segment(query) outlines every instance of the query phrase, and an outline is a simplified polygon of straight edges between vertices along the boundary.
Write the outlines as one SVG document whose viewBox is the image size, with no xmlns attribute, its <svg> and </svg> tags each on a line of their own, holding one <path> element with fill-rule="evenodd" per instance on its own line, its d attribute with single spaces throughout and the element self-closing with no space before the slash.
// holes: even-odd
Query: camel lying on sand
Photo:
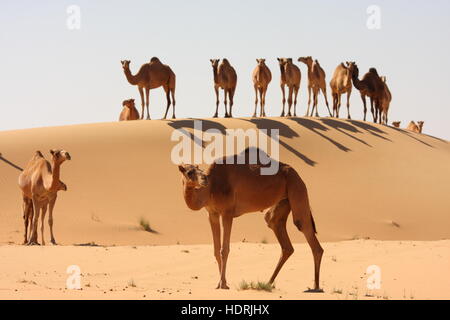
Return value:
<svg viewBox="0 0 450 320">
<path fill-rule="evenodd" d="M 309 202 L 306 185 L 295 170 L 287 164 L 279 163 L 279 171 L 273 175 L 260 175 L 261 164 L 227 164 L 224 159 L 223 164 L 213 163 L 205 172 L 193 165 L 179 165 L 179 170 L 182 174 L 183 191 L 185 202 L 190 209 L 197 210 L 204 208 L 208 211 L 213 236 L 214 252 L 219 267 L 220 281 L 217 288 L 228 289 L 226 277 L 226 267 L 230 244 L 230 238 L 233 219 L 249 212 L 257 212 L 269 208 L 265 215 L 266 223 L 274 232 L 281 246 L 282 252 L 278 263 L 269 281 L 272 284 L 283 265 L 294 251 L 286 229 L 286 224 L 289 213 L 293 212 L 293 221 L 297 228 L 302 231 L 312 251 L 314 262 L 315 281 L 314 290 L 319 291 L 319 280 L 320 266 L 323 250 L 315 234 L 316 229 Z M 220 220 L 222 224 L 223 237 L 221 242 Z M 235 154 L 233 163 L 237 163 L 237 159 Z M 245 153 L 248 160 L 248 148 Z"/>
<path fill-rule="evenodd" d="M 392 125 L 395 127 L 400 128 L 400 125 L 401 121 L 395 121 L 391 123 L 393 124 Z"/>
<path fill-rule="evenodd" d="M 139 120 L 139 114 L 136 108 L 135 107 L 135 103 L 134 99 L 127 99 L 129 100 L 124 100 L 122 104 L 123 108 L 119 118 L 119 121 L 138 120 Z"/>
<path fill-rule="evenodd" d="M 423 127 L 424 121 L 418 121 L 417 124 L 413 121 L 411 121 L 407 127 L 406 129 L 417 133 L 422 133 L 422 129 Z"/>
</svg>

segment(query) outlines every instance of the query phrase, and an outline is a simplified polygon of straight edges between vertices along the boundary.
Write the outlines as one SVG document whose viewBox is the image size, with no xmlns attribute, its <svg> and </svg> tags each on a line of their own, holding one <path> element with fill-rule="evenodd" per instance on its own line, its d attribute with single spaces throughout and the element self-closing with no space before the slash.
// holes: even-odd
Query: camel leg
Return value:
<svg viewBox="0 0 450 320">
<path fill-rule="evenodd" d="M 337 95 L 337 99 L 336 114 L 336 118 L 339 118 L 339 113 L 341 105 L 341 98 L 342 96 L 339 92 Z"/>
<path fill-rule="evenodd" d="M 49 219 L 48 221 L 50 230 L 51 238 L 51 243 L 55 245 L 56 245 L 56 242 L 54 237 L 53 228 L 53 212 L 57 197 L 55 196 L 54 198 L 50 199 L 49 204 Z"/>
<path fill-rule="evenodd" d="M 263 105 L 264 107 L 263 98 L 263 90 L 264 90 L 263 88 L 259 88 L 260 104 L 260 117 L 263 117 Z"/>
<path fill-rule="evenodd" d="M 222 215 L 222 220 L 223 236 L 221 249 L 220 253 L 221 257 L 221 278 L 218 287 L 221 289 L 229 289 L 226 279 L 226 268 L 227 260 L 230 248 L 230 239 L 232 226 L 233 216 L 231 215 Z"/>
<path fill-rule="evenodd" d="M 216 111 L 213 117 L 216 118 L 218 117 L 218 113 L 219 99 L 219 89 L 216 85 L 214 88 L 216 96 Z"/>
<path fill-rule="evenodd" d="M 171 104 L 170 97 L 170 91 L 168 87 L 164 87 L 164 91 L 165 89 L 167 103 L 165 115 L 164 115 L 163 119 L 166 119 L 167 115 L 169 109 Z"/>
<path fill-rule="evenodd" d="M 305 116 L 309 116 L 309 112 L 311 99 L 311 88 L 308 84 L 308 104 L 307 111 L 305 115 Z"/>
<path fill-rule="evenodd" d="M 39 218 L 39 216 L 41 208 L 41 204 L 38 200 L 34 198 L 33 200 L 34 214 L 33 220 L 32 227 L 30 231 L 31 233 L 28 245 L 36 245 L 40 244 L 37 242 L 37 230 Z"/>
<path fill-rule="evenodd" d="M 231 88 L 233 89 L 230 89 L 229 94 L 230 103 L 229 112 L 229 116 L 231 119 L 232 115 L 232 109 L 234 101 L 234 98 L 235 88 Z"/>
<path fill-rule="evenodd" d="M 44 245 L 45 245 L 44 234 L 44 223 L 45 217 L 47 210 L 48 205 L 44 205 L 42 208 L 41 221 L 41 244 Z"/>
<path fill-rule="evenodd" d="M 336 110 L 337 102 L 336 93 L 333 93 L 332 91 L 332 103 L 333 113 L 333 117 L 337 116 L 336 115 Z"/>
<path fill-rule="evenodd" d="M 273 230 L 281 247 L 282 252 L 280 258 L 272 275 L 269 281 L 272 285 L 279 272 L 284 264 L 293 253 L 294 249 L 288 235 L 286 228 L 286 222 L 291 209 L 289 202 L 286 198 L 274 206 L 266 213 L 265 217 L 268 227 Z"/>
<path fill-rule="evenodd" d="M 281 87 L 282 95 L 282 110 L 281 117 L 284 117 L 285 115 L 285 101 L 286 103 L 285 94 L 285 86 L 286 85 L 282 84 L 279 86 Z"/>
<path fill-rule="evenodd" d="M 258 100 L 258 90 L 257 85 L 254 85 L 255 95 L 255 105 L 253 117 L 256 117 Z"/>
<path fill-rule="evenodd" d="M 147 120 L 150 120 L 149 107 L 149 96 L 150 90 L 149 88 L 145 88 L 146 98 L 146 102 L 147 116 Z"/>
<path fill-rule="evenodd" d="M 318 117 L 319 117 L 318 110 L 318 105 L 317 107 L 318 102 L 318 98 L 319 90 L 315 89 L 313 91 L 313 108 L 311 112 L 311 116 L 314 112 L 315 109 L 315 116 Z"/>
<path fill-rule="evenodd" d="M 220 254 L 221 246 L 220 237 L 221 233 L 220 228 L 220 222 L 219 217 L 220 216 L 215 213 L 209 212 L 209 220 L 212 232 L 213 237 L 214 251 L 214 255 L 218 264 L 219 272 L 220 274 L 221 272 L 221 252 Z M 219 285 L 218 287 L 215 289 L 219 289 Z"/>
<path fill-rule="evenodd" d="M 266 95 L 268 87 L 267 86 L 263 89 L 262 100 L 262 109 L 263 117 L 266 117 L 265 109 Z"/>
<path fill-rule="evenodd" d="M 175 103 L 176 105 L 175 96 L 175 88 L 171 88 L 170 90 L 172 99 L 172 103 L 173 111 L 172 119 L 175 119 L 176 118 L 175 113 Z"/>
<path fill-rule="evenodd" d="M 33 218 L 32 204 L 31 200 L 25 197 L 23 199 L 23 209 L 24 229 L 24 240 L 23 244 L 27 244 L 28 240 L 28 227 L 30 224 L 30 235 L 31 233 L 32 220 Z"/>
<path fill-rule="evenodd" d="M 228 118 L 228 105 L 227 96 L 229 96 L 229 91 L 228 89 L 224 89 L 224 101 L 225 113 L 224 117 L 227 118 Z"/>
<path fill-rule="evenodd" d="M 299 89 L 299 87 L 295 86 L 294 89 L 294 117 L 296 117 L 296 110 L 297 100 Z"/>
<path fill-rule="evenodd" d="M 291 111 L 293 100 L 292 98 L 293 94 L 293 88 L 294 87 L 290 86 L 288 88 L 288 114 L 286 114 L 290 117 L 292 116 Z"/>
<path fill-rule="evenodd" d="M 144 118 L 145 104 L 145 100 L 143 88 L 139 87 L 139 91 L 141 99 L 141 114 L 140 119 L 142 120 Z"/>
<path fill-rule="evenodd" d="M 332 117 L 332 114 L 329 108 L 329 104 L 327 98 L 327 94 L 326 87 L 325 87 L 321 88 L 321 89 L 325 99 L 326 104 L 329 114 L 330 117 Z"/>
<path fill-rule="evenodd" d="M 373 119 L 373 121 L 375 124 L 377 120 L 376 116 L 376 113 L 374 111 L 374 102 L 372 98 L 369 98 L 371 107 L 371 111 Z"/>
<path fill-rule="evenodd" d="M 349 108 L 350 108 L 350 101 L 351 91 L 351 87 L 347 92 L 347 107 L 348 115 L 348 119 L 351 119 Z"/>
<path fill-rule="evenodd" d="M 364 112 L 364 116 L 363 120 L 366 121 L 367 106 L 366 105 L 366 98 L 364 94 L 361 94 L 361 98 L 363 102 Z"/>
</svg>

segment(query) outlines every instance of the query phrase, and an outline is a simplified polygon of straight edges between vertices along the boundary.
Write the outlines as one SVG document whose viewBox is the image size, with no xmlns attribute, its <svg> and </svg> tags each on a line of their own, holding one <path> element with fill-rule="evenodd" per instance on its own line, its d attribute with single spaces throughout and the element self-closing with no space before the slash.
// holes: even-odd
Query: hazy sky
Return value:
<svg viewBox="0 0 450 320">
<path fill-rule="evenodd" d="M 266 110 L 268 115 L 279 116 L 281 109 L 281 92 L 279 86 L 279 70 L 276 57 L 293 57 L 310 55 L 319 60 L 326 72 L 328 84 L 335 67 L 342 61 L 353 60 L 357 62 L 361 75 L 371 67 L 376 67 L 381 75 L 386 75 L 393 97 L 389 114 L 390 121 L 401 120 L 404 127 L 410 120 L 425 120 L 424 132 L 450 140 L 449 118 L 450 60 L 450 0 L 420 1 L 260 1 L 247 0 L 207 1 L 76 1 L 17 1 L 1 1 L 0 8 L 0 104 L 2 111 L 0 119 L 0 130 L 110 121 L 116 121 L 121 110 L 121 100 L 133 97 L 140 106 L 138 90 L 126 81 L 120 63 L 120 59 L 130 59 L 133 74 L 154 55 L 172 67 L 177 76 L 177 117 L 211 117 L 215 110 L 212 69 L 209 58 L 228 58 L 237 71 L 238 77 L 234 111 L 234 116 L 249 116 L 253 113 L 254 100 L 251 73 L 256 63 L 254 58 L 265 57 L 274 77 L 267 94 Z M 152 118 L 161 118 L 165 110 L 165 99 L 163 89 L 151 90 L 150 109 Z M 378 5 L 381 10 L 381 30 L 371 30 L 365 25 L 369 16 L 366 11 L 370 5 Z M 78 5 L 81 11 L 81 30 L 70 30 L 67 25 L 69 5 Z M 298 113 L 304 115 L 307 99 L 305 65 L 299 63 L 302 73 Z M 351 113 L 354 119 L 362 119 L 362 103 L 358 92 L 354 87 L 351 102 Z M 322 116 L 327 113 L 321 96 L 318 109 Z M 347 114 L 344 106 L 340 116 Z M 328 87 L 328 97 L 331 103 L 330 91 Z M 219 113 L 223 116 L 223 105 Z"/>
</svg>

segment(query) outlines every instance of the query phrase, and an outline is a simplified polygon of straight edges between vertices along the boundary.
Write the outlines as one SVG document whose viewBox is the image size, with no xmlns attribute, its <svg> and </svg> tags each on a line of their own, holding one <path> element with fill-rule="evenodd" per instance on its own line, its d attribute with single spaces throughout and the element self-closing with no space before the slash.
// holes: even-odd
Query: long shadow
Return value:
<svg viewBox="0 0 450 320">
<path fill-rule="evenodd" d="M 377 127 L 370 124 L 366 122 L 359 121 L 353 120 L 345 120 L 345 121 L 350 123 L 356 127 L 360 128 L 377 137 L 387 141 L 391 141 L 392 143 L 392 140 L 381 135 L 382 134 L 386 134 L 386 132 L 382 130 Z"/>
<path fill-rule="evenodd" d="M 407 136 L 429 147 L 434 148 L 436 148 L 435 147 L 426 142 L 423 141 L 414 136 L 414 134 L 407 131 L 407 130 L 395 127 L 391 126 L 393 127 L 388 127 L 391 129 L 406 135 Z"/>
<path fill-rule="evenodd" d="M 347 131 L 354 133 L 362 133 L 358 128 L 344 122 L 336 120 L 329 118 L 323 118 L 322 117 L 321 122 L 328 126 L 333 128 L 339 132 L 363 144 L 367 146 L 372 147 L 372 146 L 363 140 L 356 137 L 348 133 Z"/>
<path fill-rule="evenodd" d="M 331 138 L 325 135 L 320 131 L 328 131 L 329 129 L 318 122 L 310 119 L 305 118 L 301 118 L 293 117 L 288 119 L 294 121 L 315 133 L 331 143 L 339 149 L 345 152 L 348 152 L 352 150 L 350 149 L 338 142 Z"/>
<path fill-rule="evenodd" d="M 274 120 L 265 118 L 254 118 L 250 119 L 241 119 L 241 120 L 250 122 L 256 125 L 259 130 L 264 129 L 278 129 L 280 136 L 287 138 L 299 137 L 298 133 L 285 124 L 279 121 Z M 288 144 L 280 139 L 279 142 L 282 146 L 304 161 L 307 165 L 314 166 L 318 163 L 311 159 Z M 267 133 L 268 138 L 271 138 Z"/>
<path fill-rule="evenodd" d="M 13 163 L 6 159 L 0 154 L 0 160 L 4 161 L 6 163 L 16 169 L 20 171 L 24 171 L 22 170 L 24 169 L 19 166 Z"/>
</svg>

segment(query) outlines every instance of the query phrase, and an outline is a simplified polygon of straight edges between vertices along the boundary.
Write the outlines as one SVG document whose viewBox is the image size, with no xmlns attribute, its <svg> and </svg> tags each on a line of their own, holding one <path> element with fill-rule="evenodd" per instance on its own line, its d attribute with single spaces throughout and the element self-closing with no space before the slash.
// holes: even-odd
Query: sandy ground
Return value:
<svg viewBox="0 0 450 320">
<path fill-rule="evenodd" d="M 228 267 L 228 278 L 230 290 L 214 290 L 218 280 L 218 273 L 211 245 L 201 245 L 90 247 L 60 246 L 30 247 L 12 245 L 0 247 L 0 299 L 194 299 L 409 299 L 448 299 L 450 295 L 450 278 L 448 272 L 450 265 L 450 240 L 425 242 L 419 241 L 390 241 L 354 240 L 334 243 L 325 243 L 321 283 L 325 293 L 308 293 L 302 292 L 313 284 L 313 273 L 312 256 L 308 247 L 304 244 L 295 245 L 296 252 L 286 264 L 277 279 L 275 289 L 271 292 L 240 290 L 241 280 L 252 281 L 267 280 L 274 268 L 280 249 L 276 244 L 238 243 L 232 244 Z M 76 264 L 81 270 L 81 290 L 66 290 L 67 266 Z M 381 289 L 367 289 L 368 275 L 366 271 L 369 265 L 379 265 L 381 273 Z"/>
<path fill-rule="evenodd" d="M 288 231 L 298 250 L 281 273 L 274 293 L 263 293 L 235 291 L 241 279 L 266 280 L 270 275 L 280 252 L 273 233 L 265 224 L 262 213 L 249 214 L 238 218 L 233 225 L 229 278 L 233 288 L 230 292 L 211 290 L 217 280 L 217 269 L 212 258 L 211 235 L 205 211 L 194 212 L 188 209 L 182 197 L 181 176 L 169 155 L 176 143 L 169 138 L 175 128 L 192 133 L 193 119 L 141 121 L 91 124 L 0 132 L 0 152 L 5 160 L 23 168 L 35 151 L 40 150 L 48 157 L 50 148 L 62 148 L 70 152 L 72 160 L 63 164 L 61 178 L 68 186 L 68 191 L 59 193 L 54 216 L 55 237 L 60 246 L 22 247 L 23 229 L 20 191 L 17 185 L 19 170 L 0 160 L 0 295 L 4 298 L 144 298 L 247 298 L 323 298 L 350 299 L 355 290 L 361 299 L 366 293 L 361 281 L 367 266 L 375 263 L 383 268 L 383 288 L 374 296 L 394 298 L 449 298 L 448 254 L 450 234 L 450 198 L 447 193 L 450 182 L 450 142 L 438 138 L 366 122 L 326 118 L 272 118 L 258 119 L 244 118 L 240 119 L 203 119 L 203 129 L 217 129 L 224 134 L 227 128 L 280 129 L 280 160 L 293 166 L 300 174 L 307 185 L 320 242 L 327 242 L 323 276 L 325 294 L 316 295 L 301 293 L 305 288 L 312 285 L 312 258 L 304 246 L 304 238 L 289 219 Z M 84 277 L 82 291 L 64 291 L 65 268 L 70 264 L 80 264 Z M 140 218 L 148 221 L 154 233 L 143 231 L 139 224 Z M 137 286 L 124 289 L 130 279 L 135 279 Z M 79 247 L 74 244 L 96 244 L 102 247 Z M 45 239 L 49 242 L 48 226 Z"/>
</svg>

